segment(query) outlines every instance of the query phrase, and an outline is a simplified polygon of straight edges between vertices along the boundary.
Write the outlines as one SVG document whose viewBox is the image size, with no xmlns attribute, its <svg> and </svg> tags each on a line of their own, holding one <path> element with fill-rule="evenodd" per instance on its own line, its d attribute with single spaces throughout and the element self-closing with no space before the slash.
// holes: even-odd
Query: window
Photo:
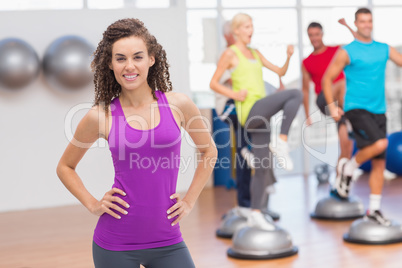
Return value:
<svg viewBox="0 0 402 268">
<path fill-rule="evenodd" d="M 330 45 L 335 45 L 346 44 L 350 42 L 354 39 L 352 35 L 346 27 L 338 23 L 339 18 L 344 18 L 348 24 L 352 29 L 355 29 L 353 22 L 354 22 L 354 14 L 357 9 L 356 7 L 350 8 L 313 8 L 303 9 L 302 14 L 302 23 L 303 45 L 304 50 L 303 57 L 305 57 L 312 52 L 312 47 L 309 40 L 307 33 L 307 28 L 310 23 L 314 21 L 320 23 L 323 27 L 324 36 L 323 40 L 325 44 Z"/>
<path fill-rule="evenodd" d="M 402 1 L 400 0 L 372 0 L 374 5 L 389 5 L 402 6 Z"/>
<path fill-rule="evenodd" d="M 143 0 L 133 0 L 129 1 L 125 0 L 116 0 L 112 1 L 108 0 L 88 0 L 88 8 L 93 9 L 116 9 L 128 7 L 131 8 L 167 8 L 171 5 L 170 4 L 169 0 L 155 0 L 151 1 Z"/>
<path fill-rule="evenodd" d="M 361 7 L 369 5 L 367 0 L 339 0 L 335 1 L 331 0 L 302 0 L 302 5 L 305 6 L 352 6 L 357 6 Z M 381 1 L 383 0 L 378 0 Z"/>
<path fill-rule="evenodd" d="M 386 71 L 386 82 L 387 114 L 387 129 L 388 133 L 392 133 L 401 130 L 402 126 L 402 69 L 390 61 L 388 61 Z M 373 17 L 374 37 L 376 41 L 383 42 L 393 47 L 402 53 L 402 37 L 395 32 L 394 25 L 402 25 L 402 18 L 400 15 L 402 11 L 402 6 L 400 7 L 379 7 L 373 9 Z"/>
<path fill-rule="evenodd" d="M 217 4 L 217 0 L 205 0 L 201 1 L 197 0 L 186 0 L 186 4 L 188 8 L 216 8 Z"/>
<path fill-rule="evenodd" d="M 190 87 L 192 91 L 210 91 L 209 84 L 211 78 L 216 68 L 216 63 L 220 54 L 220 52 L 217 47 L 217 28 L 216 23 L 217 14 L 216 10 L 190 10 L 187 14 L 187 25 L 190 67 Z"/>
<path fill-rule="evenodd" d="M 168 8 L 170 5 L 170 1 L 168 0 L 151 0 L 153 1 L 145 0 L 135 0 L 135 6 L 138 8 Z"/>
<path fill-rule="evenodd" d="M 17 0 L 8 1 L 6 0 L 0 0 L 0 10 L 41 10 L 74 9 L 84 9 L 84 0 Z M 139 8 L 166 8 L 170 7 L 170 0 L 154 0 L 150 1 L 146 0 L 116 0 L 112 1 L 108 0 L 87 0 L 87 5 L 89 9 L 116 9 L 128 7 Z"/>
<path fill-rule="evenodd" d="M 297 21 L 296 10 L 292 8 L 287 9 L 255 9 L 241 10 L 253 18 L 254 32 L 251 43 L 251 47 L 258 49 L 268 61 L 276 65 L 281 66 L 286 62 L 286 51 L 288 43 L 295 46 L 295 52 L 291 60 L 287 74 L 283 78 L 283 82 L 286 84 L 293 84 L 294 81 L 297 85 L 300 74 L 300 70 L 297 29 Z M 264 68 L 263 73 L 264 80 L 275 86 L 279 86 L 279 81 L 278 76 L 268 69 Z M 225 20 L 231 20 L 233 16 L 239 12 L 239 10 L 233 9 L 225 9 L 222 14 Z"/>
<path fill-rule="evenodd" d="M 242 0 L 222 0 L 222 6 L 226 8 L 242 7 L 246 8 L 261 7 L 275 7 L 279 6 L 282 7 L 289 6 L 293 6 L 293 8 L 296 4 L 296 0 L 287 0 L 275 1 L 269 0 L 271 1 L 263 0 L 250 0 L 246 1 Z"/>
<path fill-rule="evenodd" d="M 116 0 L 112 1 L 108 0 L 88 0 L 87 2 L 89 10 L 90 9 L 114 9 L 123 8 L 124 6 L 124 0 Z"/>
</svg>

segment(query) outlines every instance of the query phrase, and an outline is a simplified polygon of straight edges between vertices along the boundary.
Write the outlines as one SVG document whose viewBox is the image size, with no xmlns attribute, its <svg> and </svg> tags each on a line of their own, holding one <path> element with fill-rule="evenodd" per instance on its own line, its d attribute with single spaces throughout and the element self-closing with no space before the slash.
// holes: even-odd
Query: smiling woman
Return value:
<svg viewBox="0 0 402 268">
<path fill-rule="evenodd" d="M 156 88 L 161 91 L 165 92 L 173 90 L 168 69 L 168 65 L 165 51 L 157 41 L 155 37 L 151 35 L 141 22 L 141 25 L 137 22 L 125 20 L 120 20 L 109 26 L 107 31 L 105 31 L 103 40 L 99 44 L 97 49 L 94 54 L 94 59 L 91 66 L 95 74 L 95 104 L 98 105 L 103 101 L 107 112 L 112 98 L 120 94 L 122 87 L 128 86 L 126 83 L 120 84 L 123 80 L 123 75 L 132 75 L 127 72 L 134 68 L 141 68 L 136 71 L 144 71 L 141 82 L 147 81 L 152 91 L 152 96 L 156 99 L 155 92 Z M 120 31 L 123 27 L 126 31 Z M 124 69 L 125 65 L 129 68 Z M 127 73 L 117 73 L 119 72 L 125 72 Z M 127 30 L 130 34 L 128 36 Z"/>
<path fill-rule="evenodd" d="M 93 255 L 96 268 L 111 267 L 140 267 L 140 263 L 147 267 L 195 267 L 180 231 L 179 221 L 191 211 L 202 189 L 205 185 L 213 169 L 216 152 L 215 145 L 194 103 L 186 95 L 170 92 L 172 88 L 165 50 L 148 31 L 142 22 L 136 19 L 124 19 L 114 23 L 107 28 L 94 54 L 94 59 L 91 65 L 94 72 L 95 96 L 95 105 L 81 121 L 57 168 L 58 176 L 66 187 L 91 213 L 100 216 L 93 237 Z M 115 172 L 114 184 L 101 200 L 97 200 L 87 191 L 75 170 L 76 166 L 88 149 L 99 138 L 107 139 L 112 156 Z M 202 155 L 189 189 L 183 199 L 175 192 L 179 167 L 181 136 L 180 126 L 188 132 Z M 159 163 L 156 167 L 151 163 Z"/>
<path fill-rule="evenodd" d="M 147 50 L 144 41 L 138 37 L 133 36 L 129 37 L 123 38 L 114 43 L 112 51 L 112 59 L 109 67 L 112 71 L 117 82 L 121 87 L 130 92 L 134 90 L 137 92 L 141 92 L 137 87 L 149 87 L 147 81 L 148 72 L 149 68 L 153 66 L 155 62 L 155 57 L 143 52 Z M 152 95 L 156 95 L 154 91 Z M 150 100 L 153 96 L 149 96 Z"/>
</svg>

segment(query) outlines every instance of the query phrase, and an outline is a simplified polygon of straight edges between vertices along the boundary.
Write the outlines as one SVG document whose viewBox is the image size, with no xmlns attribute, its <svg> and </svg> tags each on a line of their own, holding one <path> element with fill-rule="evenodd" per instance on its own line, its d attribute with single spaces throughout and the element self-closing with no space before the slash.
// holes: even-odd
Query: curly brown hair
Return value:
<svg viewBox="0 0 402 268">
<path fill-rule="evenodd" d="M 94 58 L 91 64 L 92 71 L 94 72 L 95 96 L 94 106 L 102 103 L 107 114 L 109 110 L 109 106 L 112 100 L 120 95 L 121 91 L 121 86 L 116 80 L 113 71 L 109 68 L 112 58 L 112 47 L 114 43 L 120 39 L 133 36 L 141 38 L 145 43 L 149 54 L 155 58 L 155 63 L 150 68 L 148 74 L 147 81 L 152 91 L 153 98 L 157 99 L 155 93 L 156 89 L 163 92 L 167 92 L 172 90 L 172 84 L 170 80 L 169 67 L 165 51 L 154 36 L 148 31 L 143 22 L 137 19 L 130 18 L 119 20 L 110 25 L 103 34 L 103 37 L 94 53 Z"/>
</svg>

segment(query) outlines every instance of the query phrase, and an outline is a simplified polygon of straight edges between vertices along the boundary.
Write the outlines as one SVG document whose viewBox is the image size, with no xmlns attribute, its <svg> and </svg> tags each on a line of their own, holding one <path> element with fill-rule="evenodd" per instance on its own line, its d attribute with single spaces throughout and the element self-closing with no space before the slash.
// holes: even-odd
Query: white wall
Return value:
<svg viewBox="0 0 402 268">
<path fill-rule="evenodd" d="M 0 211 L 16 210 L 57 206 L 77 203 L 76 199 L 67 191 L 57 177 L 55 172 L 56 166 L 68 142 L 65 132 L 65 118 L 70 109 L 79 104 L 91 103 L 93 99 L 93 87 L 71 94 L 53 91 L 44 84 L 42 73 L 40 78 L 26 88 L 14 94 L 0 91 L 0 177 Z M 0 39 L 11 37 L 21 38 L 33 46 L 41 59 L 48 45 L 58 37 L 72 34 L 84 37 L 96 47 L 106 27 L 117 19 L 132 17 L 140 18 L 166 49 L 171 67 L 171 77 L 175 90 L 189 94 L 188 55 L 185 6 L 180 2 L 179 6 L 166 9 L 147 10 L 139 9 L 109 10 L 37 11 L 0 12 Z M 99 199 L 112 186 L 114 170 L 107 145 L 89 150 L 76 169 L 91 193 Z M 191 181 L 194 170 L 194 160 L 188 170 L 179 175 L 178 191 L 186 190 Z M 183 139 L 182 156 L 190 157 L 194 154 L 194 150 Z M 72 127 L 76 126 L 87 110 L 82 110 L 73 117 Z"/>
</svg>

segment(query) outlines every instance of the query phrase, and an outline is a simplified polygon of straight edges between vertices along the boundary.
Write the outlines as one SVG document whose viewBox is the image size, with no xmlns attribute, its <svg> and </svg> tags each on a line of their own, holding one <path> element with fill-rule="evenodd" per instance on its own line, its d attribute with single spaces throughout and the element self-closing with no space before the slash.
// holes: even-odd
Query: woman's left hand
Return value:
<svg viewBox="0 0 402 268">
<path fill-rule="evenodd" d="M 176 204 L 171 207 L 167 210 L 168 218 L 169 219 L 171 219 L 177 216 L 178 216 L 172 224 L 172 226 L 176 225 L 182 218 L 188 215 L 192 208 L 191 208 L 190 204 L 186 201 L 181 199 L 179 194 L 177 193 L 176 193 L 172 195 L 171 194 L 170 199 L 176 199 Z"/>
<path fill-rule="evenodd" d="M 342 18 L 337 21 L 342 25 L 346 26 L 347 24 L 344 18 Z"/>
<path fill-rule="evenodd" d="M 289 58 L 293 55 L 294 51 L 294 46 L 292 45 L 288 45 L 287 48 L 287 55 Z"/>
</svg>

